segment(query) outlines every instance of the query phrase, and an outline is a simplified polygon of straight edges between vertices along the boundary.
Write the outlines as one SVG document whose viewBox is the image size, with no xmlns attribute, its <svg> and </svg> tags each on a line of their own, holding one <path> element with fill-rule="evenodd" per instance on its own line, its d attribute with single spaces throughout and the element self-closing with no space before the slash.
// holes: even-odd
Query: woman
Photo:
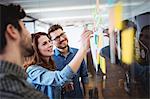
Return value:
<svg viewBox="0 0 150 99">
<path fill-rule="evenodd" d="M 78 70 L 86 52 L 89 47 L 89 41 L 91 32 L 89 31 L 84 31 L 82 35 L 81 36 L 81 47 L 74 58 L 72 60 L 63 70 L 59 71 L 55 71 L 55 67 L 54 63 L 51 58 L 51 57 L 53 54 L 53 46 L 52 42 L 50 38 L 47 33 L 39 32 L 37 33 L 32 35 L 33 41 L 33 47 L 35 51 L 33 58 L 32 56 L 33 60 L 30 63 L 29 65 L 29 62 L 26 68 L 26 71 L 28 74 L 27 82 L 32 83 L 37 90 L 41 91 L 50 97 L 50 99 L 60 99 L 61 97 L 61 86 L 63 86 L 66 82 L 70 80 L 77 71 Z"/>
</svg>

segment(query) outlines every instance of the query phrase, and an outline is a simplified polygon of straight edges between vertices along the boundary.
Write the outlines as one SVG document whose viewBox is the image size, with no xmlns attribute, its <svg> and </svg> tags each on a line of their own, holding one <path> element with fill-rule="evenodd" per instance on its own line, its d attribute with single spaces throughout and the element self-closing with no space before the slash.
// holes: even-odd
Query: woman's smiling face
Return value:
<svg viewBox="0 0 150 99">
<path fill-rule="evenodd" d="M 38 48 L 41 55 L 45 57 L 49 57 L 53 55 L 54 54 L 53 49 L 53 43 L 52 42 L 47 36 L 43 35 L 39 37 L 38 42 Z"/>
</svg>

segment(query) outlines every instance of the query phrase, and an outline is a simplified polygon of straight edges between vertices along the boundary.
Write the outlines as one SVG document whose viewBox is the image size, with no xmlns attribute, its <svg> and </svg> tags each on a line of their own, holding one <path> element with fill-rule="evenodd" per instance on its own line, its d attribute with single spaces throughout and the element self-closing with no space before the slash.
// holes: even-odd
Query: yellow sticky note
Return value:
<svg viewBox="0 0 150 99">
<path fill-rule="evenodd" d="M 104 57 L 100 56 L 100 66 L 103 73 L 106 74 L 106 62 Z"/>
<path fill-rule="evenodd" d="M 122 28 L 122 14 L 123 8 L 121 3 L 117 3 L 114 8 L 114 26 L 116 29 L 121 30 Z"/>
<path fill-rule="evenodd" d="M 102 48 L 103 46 L 103 39 L 102 41 L 103 37 L 102 39 L 102 33 L 99 33 L 98 46 L 98 48 Z"/>
<path fill-rule="evenodd" d="M 100 62 L 100 56 L 98 50 L 97 52 L 97 56 L 96 54 L 97 58 L 95 59 L 97 59 L 97 63 L 99 66 Z"/>
<path fill-rule="evenodd" d="M 125 30 L 121 33 L 121 37 L 122 49 L 122 61 L 127 64 L 131 64 L 133 62 L 134 52 L 134 29 L 132 28 L 130 28 Z"/>
</svg>

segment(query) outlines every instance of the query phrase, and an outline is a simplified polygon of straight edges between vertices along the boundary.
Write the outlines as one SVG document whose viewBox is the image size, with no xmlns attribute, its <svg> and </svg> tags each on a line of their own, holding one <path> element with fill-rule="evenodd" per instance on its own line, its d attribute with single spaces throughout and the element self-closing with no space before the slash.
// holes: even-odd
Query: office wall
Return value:
<svg viewBox="0 0 150 99">
<path fill-rule="evenodd" d="M 84 26 L 70 26 L 68 27 L 64 27 L 64 31 L 65 31 L 69 40 L 69 45 L 72 47 L 79 48 L 81 44 L 80 43 L 80 36 L 82 33 L 84 28 L 82 27 Z"/>
</svg>

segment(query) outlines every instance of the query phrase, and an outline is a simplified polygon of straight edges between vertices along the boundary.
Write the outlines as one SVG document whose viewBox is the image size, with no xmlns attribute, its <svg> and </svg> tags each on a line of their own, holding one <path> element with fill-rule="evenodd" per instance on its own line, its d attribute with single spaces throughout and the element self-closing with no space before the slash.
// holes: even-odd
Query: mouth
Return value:
<svg viewBox="0 0 150 99">
<path fill-rule="evenodd" d="M 67 40 L 64 40 L 59 43 L 61 44 Z"/>
<path fill-rule="evenodd" d="M 53 49 L 49 49 L 46 51 L 51 52 L 53 51 Z"/>
</svg>

